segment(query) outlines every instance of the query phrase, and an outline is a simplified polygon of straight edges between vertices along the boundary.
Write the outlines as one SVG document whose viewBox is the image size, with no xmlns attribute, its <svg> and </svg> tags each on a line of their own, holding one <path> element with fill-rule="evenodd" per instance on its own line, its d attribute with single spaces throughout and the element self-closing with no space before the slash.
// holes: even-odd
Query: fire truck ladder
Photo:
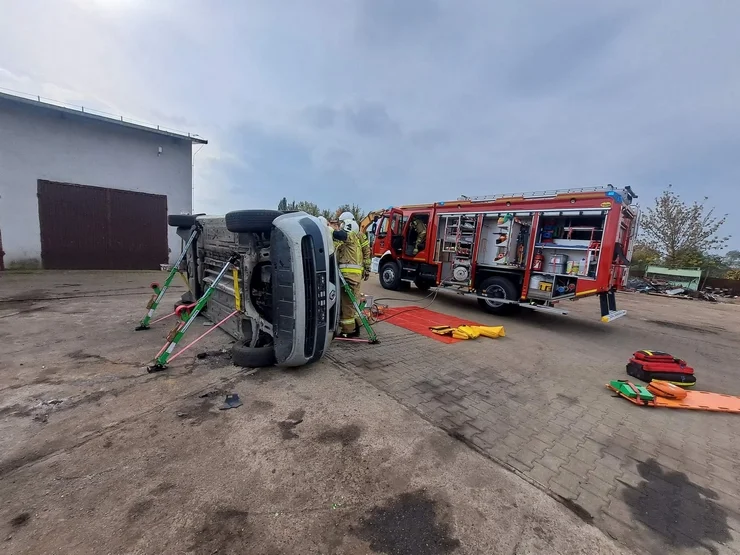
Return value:
<svg viewBox="0 0 740 555">
<path fill-rule="evenodd" d="M 461 195 L 457 200 L 475 202 L 487 202 L 509 198 L 522 198 L 527 199 L 552 198 L 562 194 L 597 192 L 604 192 L 617 191 L 617 188 L 610 184 L 606 186 L 548 190 L 527 192 L 508 193 L 479 196 L 473 196 Z M 637 198 L 637 195 L 633 193 L 630 187 L 627 186 L 622 189 L 632 198 Z"/>
</svg>

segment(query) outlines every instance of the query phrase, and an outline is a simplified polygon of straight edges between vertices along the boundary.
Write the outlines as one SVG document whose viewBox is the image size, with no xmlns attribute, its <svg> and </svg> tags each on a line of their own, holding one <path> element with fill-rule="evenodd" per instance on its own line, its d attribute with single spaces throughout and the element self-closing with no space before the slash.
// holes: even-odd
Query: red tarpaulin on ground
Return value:
<svg viewBox="0 0 740 555">
<path fill-rule="evenodd" d="M 450 344 L 458 342 L 462 340 L 436 334 L 428 329 L 433 326 L 441 326 L 446 325 L 454 328 L 463 325 L 472 325 L 477 326 L 481 324 L 425 309 L 412 307 L 395 307 L 386 309 L 378 321 L 386 321 L 392 324 L 436 340 L 442 342 Z"/>
</svg>

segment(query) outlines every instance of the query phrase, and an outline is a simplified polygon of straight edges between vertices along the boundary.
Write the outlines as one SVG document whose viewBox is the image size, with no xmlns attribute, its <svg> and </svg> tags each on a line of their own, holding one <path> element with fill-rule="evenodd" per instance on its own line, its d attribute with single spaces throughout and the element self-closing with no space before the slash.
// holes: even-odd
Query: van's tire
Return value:
<svg viewBox="0 0 740 555">
<path fill-rule="evenodd" d="M 427 292 L 434 284 L 433 282 L 419 278 L 417 277 L 414 282 L 416 288 L 420 290 L 420 291 Z"/>
<path fill-rule="evenodd" d="M 507 299 L 508 300 L 516 300 L 518 295 L 516 287 L 509 279 L 499 276 L 493 276 L 483 281 L 478 290 L 479 295 L 485 293 L 490 297 Z M 486 299 L 478 299 L 479 304 L 483 310 L 492 314 L 501 315 L 510 314 L 515 310 L 516 305 L 509 303 L 497 303 L 489 301 Z"/>
<path fill-rule="evenodd" d="M 235 233 L 266 233 L 271 231 L 273 221 L 283 213 L 276 210 L 240 210 L 230 212 L 225 215 L 225 224 L 228 230 Z"/>
<path fill-rule="evenodd" d="M 381 285 L 384 289 L 398 291 L 401 287 L 401 271 L 400 266 L 396 261 L 390 260 L 382 263 L 379 269 L 379 280 Z"/>
<path fill-rule="evenodd" d="M 241 343 L 238 343 L 232 346 L 231 355 L 233 364 L 241 367 L 258 368 L 274 366 L 276 362 L 273 343 L 262 347 L 250 347 Z"/>
<path fill-rule="evenodd" d="M 196 223 L 196 219 L 197 215 L 183 214 L 172 214 L 168 216 L 168 225 L 172 227 L 183 228 L 190 228 Z"/>
</svg>

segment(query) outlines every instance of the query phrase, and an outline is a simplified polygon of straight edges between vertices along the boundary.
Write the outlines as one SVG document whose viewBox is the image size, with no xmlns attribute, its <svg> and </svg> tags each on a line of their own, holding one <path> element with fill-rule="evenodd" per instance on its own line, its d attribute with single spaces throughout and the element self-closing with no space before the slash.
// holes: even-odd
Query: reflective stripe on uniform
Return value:
<svg viewBox="0 0 740 555">
<path fill-rule="evenodd" d="M 340 264 L 338 265 L 340 269 L 340 270 L 347 269 L 362 269 L 362 265 L 352 264 Z"/>
<path fill-rule="evenodd" d="M 340 271 L 343 274 L 362 274 L 363 270 L 360 268 L 341 268 Z"/>
<path fill-rule="evenodd" d="M 355 318 L 349 318 L 351 319 L 346 319 L 340 320 L 340 324 L 343 325 L 351 325 L 355 323 Z"/>
</svg>

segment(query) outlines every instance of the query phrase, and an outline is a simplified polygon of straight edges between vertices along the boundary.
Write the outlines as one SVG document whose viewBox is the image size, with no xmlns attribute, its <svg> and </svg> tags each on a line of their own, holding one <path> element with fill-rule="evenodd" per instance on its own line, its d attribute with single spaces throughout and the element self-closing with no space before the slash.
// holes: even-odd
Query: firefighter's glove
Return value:
<svg viewBox="0 0 740 555">
<path fill-rule="evenodd" d="M 366 269 L 364 269 L 363 272 L 363 280 L 366 281 L 369 279 L 370 275 L 370 271 Z"/>
</svg>

